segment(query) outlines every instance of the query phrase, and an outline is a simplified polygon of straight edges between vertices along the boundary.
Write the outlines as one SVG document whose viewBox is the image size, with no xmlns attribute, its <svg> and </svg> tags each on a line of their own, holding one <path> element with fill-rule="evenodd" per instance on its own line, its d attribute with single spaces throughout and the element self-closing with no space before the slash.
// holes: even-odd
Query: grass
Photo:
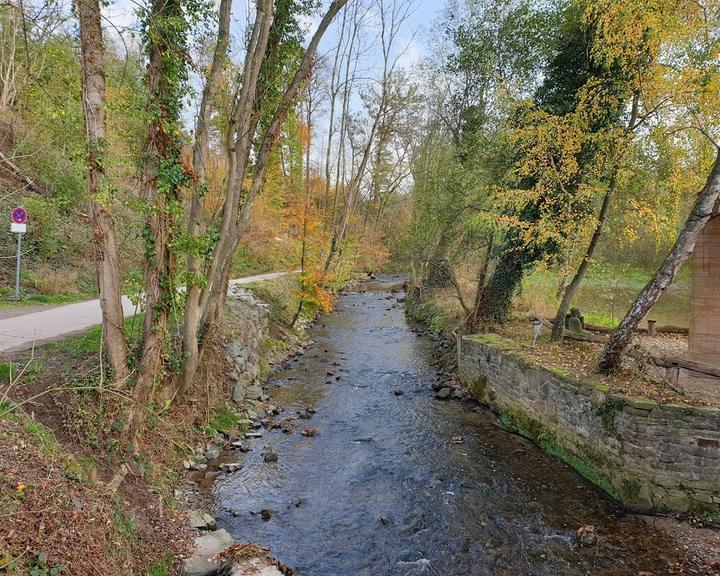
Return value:
<svg viewBox="0 0 720 576">
<path fill-rule="evenodd" d="M 616 328 L 621 321 L 616 317 L 608 313 L 591 310 L 583 314 L 587 324 L 608 328 Z"/>
<path fill-rule="evenodd" d="M 112 509 L 112 518 L 113 526 L 117 535 L 126 542 L 131 543 L 136 540 L 136 526 L 134 520 L 121 509 L 118 505 L 114 505 Z"/>
<path fill-rule="evenodd" d="M 52 430 L 33 419 L 29 418 L 24 422 L 24 429 L 31 443 L 38 446 L 42 454 L 46 456 L 50 456 L 56 452 L 58 448 L 58 443 Z"/>
<path fill-rule="evenodd" d="M 298 305 L 297 288 L 297 279 L 293 276 L 289 276 L 270 282 L 260 282 L 252 283 L 244 287 L 254 294 L 254 296 L 269 306 L 269 316 L 268 320 L 272 324 L 289 325 L 294 315 Z"/>
<path fill-rule="evenodd" d="M 100 350 L 102 330 L 101 326 L 95 326 L 80 335 L 66 337 L 43 345 L 42 348 L 44 351 L 73 358 L 77 358 L 85 356 L 89 353 L 96 352 Z M 144 314 L 138 314 L 132 317 L 125 318 L 125 333 L 131 341 L 134 335 L 141 328 Z"/>
<path fill-rule="evenodd" d="M 17 366 L 11 362 L 0 362 L 0 382 L 6 382 L 10 381 L 11 377 L 16 376 L 19 370 L 18 366 Z"/>
<path fill-rule="evenodd" d="M 146 576 L 171 576 L 172 572 L 172 566 L 171 562 L 167 561 L 163 561 L 155 563 L 149 567 L 148 571 Z"/>
<path fill-rule="evenodd" d="M 588 323 L 609 328 L 615 327 L 637 295 L 652 276 L 654 271 L 626 265 L 618 265 L 598 262 L 592 266 L 575 296 L 573 306 L 579 307 Z M 531 311 L 550 317 L 554 316 L 559 304 L 557 293 L 560 282 L 559 270 L 538 266 L 523 277 L 521 294 L 516 297 L 515 304 L 518 310 L 525 312 Z M 686 326 L 689 318 L 689 295 L 691 283 L 691 271 L 689 267 L 684 267 L 677 276 L 673 284 L 653 308 L 652 317 L 662 325 L 668 324 L 682 326 Z"/>
<path fill-rule="evenodd" d="M 14 299 L 14 294 L 5 291 L 3 299 L 0 299 L 0 307 L 11 307 L 41 305 L 59 305 L 77 302 L 90 299 L 96 298 L 98 295 L 85 293 L 70 293 L 51 295 L 42 294 L 22 295 L 19 301 Z"/>
<path fill-rule="evenodd" d="M 208 426 L 211 430 L 220 432 L 225 431 L 229 431 L 235 428 L 238 424 L 240 420 L 240 416 L 226 403 L 220 403 L 212 410 Z"/>
</svg>

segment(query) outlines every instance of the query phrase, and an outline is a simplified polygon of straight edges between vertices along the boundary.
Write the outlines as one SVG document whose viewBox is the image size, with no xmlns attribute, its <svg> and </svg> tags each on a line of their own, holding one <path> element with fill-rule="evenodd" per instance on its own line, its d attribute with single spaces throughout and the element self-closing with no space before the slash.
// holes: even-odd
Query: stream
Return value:
<svg viewBox="0 0 720 576">
<path fill-rule="evenodd" d="M 529 442 L 500 428 L 495 415 L 471 402 L 436 400 L 431 385 L 438 379 L 433 365 L 436 343 L 413 332 L 404 314 L 401 292 L 371 291 L 344 294 L 333 313 L 324 315 L 310 333 L 316 343 L 273 375 L 268 387 L 273 401 L 285 406 L 284 418 L 312 406 L 317 412 L 309 419 L 293 420 L 293 434 L 264 430 L 262 438 L 254 439 L 242 469 L 219 480 L 215 488 L 220 523 L 238 542 L 254 542 L 266 547 L 300 576 L 519 575 L 636 575 L 644 571 L 656 575 L 672 573 L 669 567 L 683 555 L 665 533 L 622 511 L 568 466 L 545 454 Z M 584 524 L 593 525 L 598 538 L 593 545 L 581 546 L 575 532 Z M 278 455 L 278 463 L 265 463 L 261 452 L 270 445 Z M 313 426 L 318 435 L 306 438 L 299 432 Z M 452 443 L 460 435 L 463 443 Z"/>
</svg>

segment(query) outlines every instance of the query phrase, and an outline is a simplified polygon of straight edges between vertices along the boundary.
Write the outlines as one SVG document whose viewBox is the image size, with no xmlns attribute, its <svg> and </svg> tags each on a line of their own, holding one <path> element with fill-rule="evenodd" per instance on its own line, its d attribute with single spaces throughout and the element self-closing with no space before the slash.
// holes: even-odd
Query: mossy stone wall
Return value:
<svg viewBox="0 0 720 576">
<path fill-rule="evenodd" d="M 662 405 L 649 400 L 610 393 L 588 382 L 574 378 L 562 371 L 554 371 L 532 363 L 518 353 L 518 344 L 494 334 L 459 337 L 457 346 L 459 375 L 464 385 L 479 400 L 497 411 L 505 425 L 532 439 L 549 452 L 561 458 L 616 499 L 632 509 L 644 511 L 680 511 L 717 513 L 720 509 L 720 409 L 679 405 Z"/>
</svg>

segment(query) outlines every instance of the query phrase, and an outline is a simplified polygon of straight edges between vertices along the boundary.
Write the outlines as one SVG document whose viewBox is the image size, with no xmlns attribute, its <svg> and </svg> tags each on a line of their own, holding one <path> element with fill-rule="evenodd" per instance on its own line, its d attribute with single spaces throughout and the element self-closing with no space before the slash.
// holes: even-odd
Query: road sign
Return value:
<svg viewBox="0 0 720 576">
<path fill-rule="evenodd" d="M 16 224 L 24 224 L 27 219 L 27 213 L 25 209 L 21 207 L 17 207 L 12 211 L 11 216 L 12 222 Z"/>
<path fill-rule="evenodd" d="M 20 274 L 21 260 L 22 234 L 26 232 L 27 211 L 22 207 L 18 207 L 11 211 L 11 232 L 18 234 L 17 241 L 16 270 L 16 299 L 20 300 Z"/>
</svg>

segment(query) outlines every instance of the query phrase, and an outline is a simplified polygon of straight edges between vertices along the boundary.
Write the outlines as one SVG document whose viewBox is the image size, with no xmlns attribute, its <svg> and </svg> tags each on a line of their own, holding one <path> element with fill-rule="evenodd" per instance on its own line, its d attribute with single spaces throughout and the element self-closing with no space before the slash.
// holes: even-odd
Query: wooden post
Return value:
<svg viewBox="0 0 720 576">
<path fill-rule="evenodd" d="M 676 388 L 679 380 L 679 376 L 680 368 L 677 364 L 673 364 L 666 368 L 666 379 L 668 383 L 672 388 Z"/>
<path fill-rule="evenodd" d="M 654 337 L 656 332 L 656 320 L 649 320 L 647 321 L 648 329 L 648 336 L 650 337 Z"/>
</svg>

